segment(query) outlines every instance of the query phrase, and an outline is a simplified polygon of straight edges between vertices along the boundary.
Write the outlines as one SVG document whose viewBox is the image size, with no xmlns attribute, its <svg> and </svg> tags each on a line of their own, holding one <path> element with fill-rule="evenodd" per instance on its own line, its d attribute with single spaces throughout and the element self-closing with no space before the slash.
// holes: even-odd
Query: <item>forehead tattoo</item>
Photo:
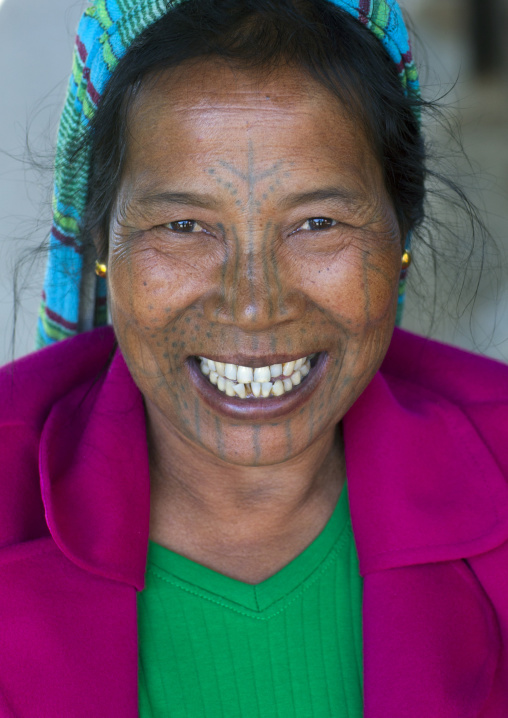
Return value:
<svg viewBox="0 0 508 718">
<path fill-rule="evenodd" d="M 289 166 L 294 163 L 278 160 L 269 168 L 257 172 L 255 168 L 255 153 L 253 141 L 249 139 L 247 149 L 247 170 L 243 171 L 234 165 L 223 160 L 218 161 L 219 168 L 208 168 L 207 172 L 217 183 L 231 194 L 237 207 L 247 212 L 247 267 L 246 274 L 249 286 L 251 321 L 256 322 L 258 313 L 255 290 L 255 271 L 254 267 L 255 253 L 254 237 L 256 216 L 261 214 L 262 205 L 281 183 L 281 178 L 289 176 L 289 172 L 283 170 L 285 163 Z M 274 309 L 273 291 L 277 292 L 276 302 L 281 313 L 285 312 L 282 300 L 282 289 L 279 277 L 275 254 L 271 249 L 270 237 L 275 237 L 277 227 L 268 221 L 263 231 L 263 238 L 261 248 L 265 288 L 268 293 L 269 317 L 273 319 Z M 233 286 L 237 286 L 240 266 L 239 260 L 240 244 L 237 227 L 233 224 L 230 229 L 235 248 L 234 258 L 226 256 L 222 272 L 223 283 L 228 270 L 228 264 L 233 258 Z M 259 187 L 262 182 L 272 179 L 272 183 L 259 195 Z M 246 202 L 242 201 L 240 189 L 246 190 L 247 197 Z M 236 319 L 236 311 L 235 300 L 233 296 L 232 315 Z M 225 285 L 222 292 L 225 296 Z"/>
</svg>

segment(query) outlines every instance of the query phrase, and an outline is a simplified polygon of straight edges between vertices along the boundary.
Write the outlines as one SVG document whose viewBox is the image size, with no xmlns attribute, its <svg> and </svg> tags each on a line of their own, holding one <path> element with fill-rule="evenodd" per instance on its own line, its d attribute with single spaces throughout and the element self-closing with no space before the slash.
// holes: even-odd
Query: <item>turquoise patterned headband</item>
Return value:
<svg viewBox="0 0 508 718">
<path fill-rule="evenodd" d="M 138 35 L 178 4 L 181 0 L 93 0 L 80 21 L 74 51 L 72 72 L 58 134 L 53 204 L 53 223 L 50 236 L 49 256 L 37 330 L 37 349 L 107 322 L 106 281 L 87 270 L 91 261 L 84 262 L 84 252 L 80 237 L 80 222 L 85 210 L 90 161 L 86 146 L 77 157 L 75 147 L 96 110 L 100 98 L 118 62 Z M 381 41 L 398 69 L 401 82 L 407 95 L 417 99 L 419 95 L 418 75 L 412 58 L 408 35 L 400 8 L 395 0 L 330 0 L 336 5 L 349 13 L 366 27 Z M 406 271 L 402 272 L 399 293 L 399 310 L 403 303 Z"/>
</svg>

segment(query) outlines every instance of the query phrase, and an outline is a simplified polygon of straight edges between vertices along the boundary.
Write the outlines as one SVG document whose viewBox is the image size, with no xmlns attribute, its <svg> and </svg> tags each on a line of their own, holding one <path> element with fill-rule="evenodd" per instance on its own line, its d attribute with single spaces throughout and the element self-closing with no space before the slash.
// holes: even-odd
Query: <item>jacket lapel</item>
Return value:
<svg viewBox="0 0 508 718">
<path fill-rule="evenodd" d="M 423 387 L 378 373 L 343 420 L 351 514 L 362 576 L 374 571 L 408 565 L 453 560 L 486 552 L 508 539 L 508 485 L 499 466 L 468 418 L 455 404 Z"/>
<path fill-rule="evenodd" d="M 494 459 L 464 413 L 457 406 L 421 387 L 378 374 L 344 419 L 347 472 L 352 524 L 359 556 L 360 571 L 364 578 L 363 614 L 365 689 L 365 718 L 477 718 L 491 690 L 501 650 L 500 634 L 495 611 L 464 558 L 493 549 L 508 538 L 507 514 L 508 500 L 506 481 Z"/>
<path fill-rule="evenodd" d="M 104 380 L 78 387 L 54 406 L 43 429 L 40 452 L 40 468 L 42 492 L 47 522 L 53 538 L 64 554 L 79 566 L 95 574 L 126 583 L 139 590 L 143 588 L 149 529 L 149 470 L 142 396 L 132 380 L 121 354 L 117 351 Z"/>
<path fill-rule="evenodd" d="M 66 704 L 44 715 L 66 715 L 137 716 L 137 628 L 136 591 L 143 589 L 149 529 L 149 472 L 142 396 L 133 382 L 121 354 L 117 351 L 106 375 L 94 383 L 77 387 L 55 405 L 45 424 L 41 438 L 40 453 L 41 486 L 47 521 L 53 539 L 60 550 L 62 570 L 53 570 L 54 599 L 51 603 L 52 615 L 66 616 L 69 606 L 73 606 L 75 626 L 56 638 L 53 654 L 56 662 L 44 662 L 48 684 L 52 684 L 55 668 L 63 660 L 71 681 L 53 694 Z M 76 595 L 69 604 L 65 599 L 70 585 Z"/>
</svg>

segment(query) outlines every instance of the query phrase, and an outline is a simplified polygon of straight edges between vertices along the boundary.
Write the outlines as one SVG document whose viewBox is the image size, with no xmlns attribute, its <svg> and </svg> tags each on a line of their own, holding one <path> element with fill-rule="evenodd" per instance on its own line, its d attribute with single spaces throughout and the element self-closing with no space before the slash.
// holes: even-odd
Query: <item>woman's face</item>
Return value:
<svg viewBox="0 0 508 718">
<path fill-rule="evenodd" d="M 129 115 L 127 157 L 110 225 L 108 275 L 111 313 L 119 344 L 134 379 L 143 394 L 151 421 L 156 421 L 227 462 L 245 465 L 269 465 L 293 458 L 335 426 L 371 380 L 387 350 L 394 324 L 401 259 L 401 238 L 395 212 L 384 185 L 381 168 L 359 123 L 349 118 L 334 96 L 294 68 L 284 67 L 269 75 L 233 70 L 221 62 L 203 62 L 174 69 L 141 88 Z M 208 376 L 202 373 L 200 356 L 215 362 Z M 303 371 L 291 366 L 276 366 L 305 358 Z"/>
</svg>

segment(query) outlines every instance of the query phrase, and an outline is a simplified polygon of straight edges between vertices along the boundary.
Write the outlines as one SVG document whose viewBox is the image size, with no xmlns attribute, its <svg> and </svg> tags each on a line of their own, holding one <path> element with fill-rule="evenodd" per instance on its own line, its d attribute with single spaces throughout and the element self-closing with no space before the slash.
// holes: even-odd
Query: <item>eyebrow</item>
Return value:
<svg viewBox="0 0 508 718">
<path fill-rule="evenodd" d="M 292 193 L 281 199 L 278 204 L 281 208 L 290 209 L 302 204 L 310 203 L 319 201 L 334 200 L 339 200 L 346 204 L 357 204 L 366 202 L 364 193 L 348 189 L 344 187 L 326 187 L 310 191 L 299 193 Z"/>
<path fill-rule="evenodd" d="M 217 207 L 217 201 L 211 195 L 205 194 L 198 194 L 190 192 L 173 192 L 165 191 L 163 192 L 138 196 L 134 196 L 133 201 L 136 204 L 147 207 L 155 207 L 163 205 L 174 204 L 193 206 L 197 206 L 205 209 Z"/>
</svg>

